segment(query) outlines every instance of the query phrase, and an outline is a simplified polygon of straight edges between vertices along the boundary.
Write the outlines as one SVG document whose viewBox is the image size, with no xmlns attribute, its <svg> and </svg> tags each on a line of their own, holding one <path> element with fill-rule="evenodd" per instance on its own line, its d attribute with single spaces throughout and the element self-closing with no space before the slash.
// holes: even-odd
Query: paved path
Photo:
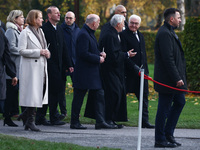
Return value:
<svg viewBox="0 0 200 150">
<path fill-rule="evenodd" d="M 61 126 L 37 126 L 43 131 L 40 132 L 25 131 L 23 125 L 22 127 L 22 122 L 16 121 L 14 122 L 20 126 L 18 127 L 13 127 L 3 126 L 3 120 L 0 120 L 0 133 L 8 135 L 11 135 L 20 137 L 24 137 L 37 140 L 49 141 L 56 142 L 63 142 L 77 144 L 82 146 L 101 147 L 119 148 L 123 150 L 137 150 L 137 143 L 138 127 L 124 127 L 123 129 L 103 130 L 95 130 L 93 125 L 85 125 L 89 128 L 86 130 L 74 130 L 70 129 L 68 124 Z M 178 142 L 182 143 L 182 147 L 173 148 L 173 150 L 200 150 L 200 130 L 194 129 L 175 129 L 175 136 Z M 163 150 L 163 148 L 154 148 L 154 129 L 142 129 L 142 150 Z M 171 148 L 166 148 L 169 150 Z"/>
</svg>

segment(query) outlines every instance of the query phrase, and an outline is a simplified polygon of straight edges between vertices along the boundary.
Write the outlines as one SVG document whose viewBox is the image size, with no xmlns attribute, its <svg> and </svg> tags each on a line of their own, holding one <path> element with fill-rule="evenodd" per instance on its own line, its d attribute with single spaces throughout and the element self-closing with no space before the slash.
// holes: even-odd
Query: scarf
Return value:
<svg viewBox="0 0 200 150">
<path fill-rule="evenodd" d="M 17 24 L 15 24 L 20 32 L 22 31 L 22 27 Z"/>
<path fill-rule="evenodd" d="M 28 25 L 30 26 L 28 26 L 29 28 L 37 38 L 39 41 L 42 47 L 42 49 L 46 49 L 46 43 L 47 45 L 44 35 L 41 33 L 43 32 L 39 29 L 40 28 L 36 29 L 32 26 Z"/>
</svg>

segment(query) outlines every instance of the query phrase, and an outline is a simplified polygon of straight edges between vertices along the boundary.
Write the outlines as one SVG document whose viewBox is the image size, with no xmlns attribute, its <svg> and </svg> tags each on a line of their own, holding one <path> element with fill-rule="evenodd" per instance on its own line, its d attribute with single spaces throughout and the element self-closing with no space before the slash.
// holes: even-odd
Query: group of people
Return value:
<svg viewBox="0 0 200 150">
<path fill-rule="evenodd" d="M 126 20 L 127 9 L 122 5 L 118 5 L 115 9 L 115 13 L 109 22 L 102 27 L 98 43 L 94 33 L 98 29 L 100 22 L 100 17 L 95 14 L 89 14 L 86 18 L 85 23 L 81 30 L 75 23 L 75 14 L 70 11 L 65 14 L 65 21 L 59 26 L 60 14 L 58 7 L 50 6 L 47 10 L 48 21 L 42 25 L 43 19 L 42 12 L 38 10 L 31 10 L 26 17 L 27 28 L 23 29 L 24 21 L 23 11 L 15 10 L 11 11 L 7 19 L 7 29 L 4 34 L 1 30 L 0 73 L 0 101 L 5 100 L 4 113 L 4 125 L 17 126 L 11 119 L 11 103 L 18 102 L 18 91 L 19 93 L 19 105 L 23 107 L 23 112 L 19 115 L 18 120 L 22 119 L 25 126 L 25 130 L 40 131 L 36 125 L 64 125 L 63 120 L 67 114 L 65 94 L 66 80 L 66 76 L 70 75 L 72 80 L 74 89 L 71 113 L 70 129 L 88 129 L 79 121 L 81 107 L 86 93 L 88 94 L 85 112 L 84 116 L 96 120 L 95 129 L 121 129 L 124 125 L 116 123 L 128 121 L 126 95 L 128 93 L 134 93 L 139 101 L 140 97 L 140 78 L 139 73 L 141 68 L 145 69 L 145 74 L 148 75 L 148 68 L 144 37 L 139 30 L 141 22 L 140 16 L 134 14 L 130 16 L 128 22 Z M 182 46 L 174 30 L 178 26 L 181 21 L 180 16 L 180 11 L 174 8 L 170 8 L 164 11 L 164 25 L 160 28 L 156 37 L 155 48 L 155 67 L 154 76 L 157 81 L 177 88 L 186 89 L 185 61 Z M 173 133 L 179 117 L 185 103 L 184 93 L 168 89 L 159 85 L 155 84 L 155 90 L 159 93 L 158 108 L 156 117 L 155 126 L 149 123 L 148 102 L 148 81 L 145 79 L 144 86 L 142 120 L 142 128 L 155 128 L 155 147 L 176 147 L 182 145 L 175 140 Z M 46 120 L 46 114 L 49 106 L 50 121 Z M 57 111 L 59 105 L 61 114 Z"/>
</svg>

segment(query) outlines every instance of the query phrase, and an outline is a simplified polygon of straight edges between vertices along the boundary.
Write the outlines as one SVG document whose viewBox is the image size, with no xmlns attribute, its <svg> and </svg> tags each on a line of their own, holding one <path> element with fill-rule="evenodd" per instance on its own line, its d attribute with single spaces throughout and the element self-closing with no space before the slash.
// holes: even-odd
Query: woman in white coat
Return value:
<svg viewBox="0 0 200 150">
<path fill-rule="evenodd" d="M 49 52 L 44 34 L 41 28 L 43 20 L 42 16 L 42 12 L 38 10 L 32 10 L 27 14 L 26 22 L 28 25 L 21 33 L 19 37 L 19 50 L 21 57 L 19 76 L 21 80 L 19 84 L 19 92 L 20 90 L 19 99 L 19 106 L 25 106 L 26 110 L 21 114 L 19 119 L 21 118 L 25 124 L 25 130 L 31 129 L 33 131 L 40 131 L 35 125 L 34 121 L 34 117 L 35 107 L 42 107 L 43 104 L 48 104 L 48 86 L 47 63 L 47 59 L 50 58 L 50 52 Z"/>
<path fill-rule="evenodd" d="M 23 12 L 20 10 L 12 10 L 9 14 L 7 18 L 6 28 L 7 28 L 5 35 L 7 38 L 9 43 L 9 47 L 11 58 L 15 64 L 16 66 L 16 70 L 18 80 L 19 78 L 19 74 L 20 56 L 18 46 L 18 40 L 20 33 L 22 30 L 22 26 L 24 23 L 24 19 Z M 19 112 L 18 105 L 18 101 L 19 85 L 13 86 L 11 84 L 12 82 L 12 78 L 7 75 L 6 78 L 6 98 L 4 108 L 4 117 L 5 117 L 4 121 L 4 125 L 6 124 L 9 126 L 17 126 L 11 119 L 11 118 L 13 115 L 17 115 Z M 14 113 L 13 111 L 14 109 Z"/>
</svg>

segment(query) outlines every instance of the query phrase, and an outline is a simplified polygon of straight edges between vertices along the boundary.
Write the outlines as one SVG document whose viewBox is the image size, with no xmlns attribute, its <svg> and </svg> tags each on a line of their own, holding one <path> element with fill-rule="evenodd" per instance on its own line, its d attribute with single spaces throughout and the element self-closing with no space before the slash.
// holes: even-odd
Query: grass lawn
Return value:
<svg viewBox="0 0 200 150">
<path fill-rule="evenodd" d="M 16 137 L 4 135 L 0 134 L 0 149 L 3 150 L 93 150 L 97 149 L 106 150 L 116 150 L 118 149 L 106 148 L 98 148 L 86 147 L 75 145 L 76 144 L 60 143 L 53 142 L 41 141 L 31 140 L 26 138 Z"/>
</svg>

